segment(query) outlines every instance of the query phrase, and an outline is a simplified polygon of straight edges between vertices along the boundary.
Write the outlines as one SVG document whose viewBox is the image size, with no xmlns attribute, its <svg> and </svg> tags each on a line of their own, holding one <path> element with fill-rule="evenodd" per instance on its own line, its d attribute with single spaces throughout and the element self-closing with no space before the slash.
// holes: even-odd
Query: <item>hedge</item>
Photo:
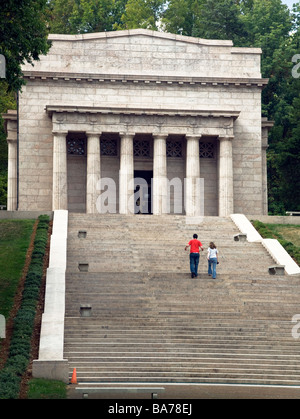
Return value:
<svg viewBox="0 0 300 419">
<path fill-rule="evenodd" d="M 10 344 L 8 358 L 3 368 L 0 372 L 0 399 L 15 399 L 19 397 L 21 378 L 26 371 L 30 361 L 31 343 L 34 327 L 36 308 L 39 297 L 43 273 L 44 257 L 48 240 L 49 218 L 47 215 L 43 215 L 38 218 L 38 224 L 36 232 L 31 260 L 25 280 L 21 304 L 13 323 L 13 331 Z"/>
</svg>

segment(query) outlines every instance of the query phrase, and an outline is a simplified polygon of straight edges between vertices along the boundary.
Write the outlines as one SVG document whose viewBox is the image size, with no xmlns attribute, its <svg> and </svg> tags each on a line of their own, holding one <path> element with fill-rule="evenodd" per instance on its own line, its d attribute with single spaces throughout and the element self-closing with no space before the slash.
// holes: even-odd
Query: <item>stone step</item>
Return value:
<svg viewBox="0 0 300 419">
<path fill-rule="evenodd" d="M 65 343 L 74 343 L 80 339 L 84 340 L 84 345 L 86 342 L 105 343 L 120 343 L 136 341 L 138 343 L 154 343 L 158 341 L 163 342 L 167 342 L 176 344 L 178 342 L 185 342 L 189 343 L 200 342 L 208 343 L 221 341 L 227 343 L 238 342 L 236 343 L 253 342 L 260 343 L 271 342 L 275 344 L 285 343 L 288 345 L 292 345 L 299 346 L 298 341 L 292 337 L 289 330 L 289 334 L 281 334 L 277 332 L 277 334 L 268 335 L 263 331 L 252 330 L 248 331 L 236 331 L 224 330 L 226 331 L 211 328 L 207 330 L 190 332 L 188 334 L 176 333 L 167 335 L 162 332 L 155 333 L 155 331 L 149 332 L 145 334 L 141 332 L 124 331 L 124 332 L 119 331 L 106 333 L 105 331 L 101 333 L 97 330 L 87 330 L 83 332 L 72 333 L 71 337 L 65 337 Z"/>
<path fill-rule="evenodd" d="M 239 365 L 240 360 L 249 362 L 250 360 L 255 363 L 259 360 L 264 362 L 280 364 L 284 366 L 286 361 L 290 361 L 290 363 L 294 363 L 295 366 L 299 365 L 299 355 L 297 356 L 290 354 L 271 353 L 261 351 L 253 354 L 249 351 L 231 351 L 225 352 L 216 350 L 208 352 L 204 351 L 198 351 L 196 354 L 193 350 L 183 352 L 183 351 L 152 351 L 139 351 L 138 348 L 135 352 L 109 351 L 98 352 L 92 351 L 66 351 L 64 355 L 70 362 L 109 362 L 121 362 L 125 365 L 130 362 L 140 362 L 142 361 L 151 364 L 158 362 L 172 361 L 178 363 L 189 361 L 194 363 L 194 368 L 200 361 L 210 361 L 214 359 L 221 363 L 225 360 L 235 361 L 236 365 Z M 281 370 L 285 370 L 283 366 Z"/>
<path fill-rule="evenodd" d="M 171 285 L 179 283 L 186 285 L 195 284 L 197 281 L 191 281 L 190 274 L 188 273 L 167 272 L 158 274 L 154 272 L 123 272 L 121 279 L 118 273 L 110 271 L 102 272 L 80 272 L 79 270 L 75 272 L 67 272 L 66 280 L 71 283 L 76 281 L 78 282 L 87 279 L 90 281 L 110 282 L 116 280 L 120 286 L 126 281 L 132 281 L 135 283 L 144 283 L 147 281 L 151 284 L 158 284 L 162 283 Z M 236 273 L 226 274 L 219 274 L 216 279 L 206 276 L 201 277 L 201 284 L 205 285 L 205 287 L 210 285 L 225 286 L 227 287 L 234 286 L 234 288 L 244 286 L 251 287 L 252 290 L 258 289 L 263 287 L 267 291 L 273 288 L 276 290 L 288 289 L 297 290 L 300 284 L 300 276 L 294 276 L 291 278 L 287 276 L 276 277 L 263 274 L 257 274 L 250 277 L 247 273 L 241 272 Z"/>
<path fill-rule="evenodd" d="M 69 360 L 70 377 L 73 369 L 77 367 L 77 375 L 80 382 L 123 383 L 236 383 L 300 385 L 300 353 L 298 341 L 292 337 L 292 317 L 298 310 L 300 277 L 271 277 L 268 272 L 269 266 L 276 264 L 260 243 L 236 242 L 233 236 L 239 232 L 230 218 L 205 217 L 199 225 L 189 225 L 185 216 L 123 216 L 119 214 L 99 215 L 69 214 L 68 263 L 66 279 L 65 358 Z M 195 231 L 206 248 L 210 241 L 215 241 L 220 249 L 220 264 L 217 269 L 217 280 L 207 276 L 206 252 L 200 255 L 199 278 L 191 280 L 189 269 L 189 254 L 182 249 Z M 80 317 L 80 304 L 92 304 L 91 317 Z M 87 272 L 79 272 L 78 263 L 89 263 Z M 80 230 L 86 231 L 86 237 L 77 237 Z"/>
<path fill-rule="evenodd" d="M 136 340 L 143 339 L 187 339 L 208 338 L 212 340 L 224 339 L 228 340 L 235 339 L 249 339 L 253 337 L 259 341 L 265 338 L 269 340 L 278 340 L 290 341 L 297 343 L 297 340 L 292 339 L 290 324 L 286 324 L 282 322 L 275 323 L 270 326 L 263 324 L 260 326 L 252 326 L 246 327 L 239 322 L 237 325 L 231 318 L 226 325 L 216 325 L 217 322 L 212 322 L 200 327 L 190 327 L 188 328 L 178 324 L 172 324 L 168 325 L 159 321 L 151 326 L 124 325 L 115 323 L 108 325 L 103 325 L 103 322 L 98 319 L 92 318 L 73 318 L 67 317 L 65 323 L 65 330 L 70 331 L 74 330 L 74 326 L 78 326 L 70 337 L 66 337 L 66 341 L 76 339 L 80 337 L 95 339 L 105 339 L 109 337 L 112 340 L 118 339 L 125 340 L 132 338 Z M 91 319 L 95 320 L 93 324 L 87 323 Z"/>
<path fill-rule="evenodd" d="M 166 341 L 146 342 L 107 342 L 94 342 L 86 341 L 80 344 L 76 342 L 65 341 L 65 353 L 96 353 L 99 355 L 102 353 L 110 353 L 121 352 L 126 353 L 139 351 L 142 355 L 143 351 L 148 352 L 150 351 L 155 353 L 163 350 L 175 352 L 192 351 L 196 354 L 204 353 L 209 353 L 217 351 L 221 351 L 233 353 L 237 350 L 239 354 L 244 353 L 251 353 L 254 349 L 256 354 L 258 354 L 266 352 L 274 354 L 295 355 L 295 351 L 297 351 L 297 345 L 286 345 L 283 343 L 275 345 L 273 341 L 266 343 L 261 343 L 251 342 L 253 343 L 227 342 L 220 339 L 219 343 L 213 342 L 209 343 L 184 341 L 175 343 Z"/>
<path fill-rule="evenodd" d="M 141 383 L 146 384 L 192 384 L 190 385 L 199 384 L 219 384 L 223 385 L 226 384 L 243 385 L 248 384 L 262 386 L 278 385 L 279 386 L 299 386 L 299 380 L 287 379 L 260 379 L 259 377 L 251 378 L 244 377 L 240 378 L 236 377 L 224 378 L 222 374 L 219 376 L 205 377 L 202 376 L 197 379 L 195 377 L 187 379 L 183 377 L 172 378 L 170 377 L 157 377 L 152 379 L 145 377 L 126 378 L 114 377 L 110 378 L 86 377 L 80 377 L 79 382 L 81 384 L 93 382 L 107 384 L 111 383 L 113 385 L 117 384 L 136 385 Z"/>
<path fill-rule="evenodd" d="M 217 366 L 209 367 L 203 367 L 191 368 L 175 367 L 158 369 L 154 367 L 150 368 L 145 367 L 143 368 L 139 367 L 135 369 L 131 367 L 111 368 L 110 372 L 103 368 L 92 369 L 88 371 L 86 369 L 77 369 L 76 367 L 77 376 L 88 378 L 96 378 L 97 380 L 116 377 L 132 378 L 136 376 L 140 377 L 143 376 L 146 378 L 168 377 L 181 376 L 185 378 L 192 377 L 196 378 L 214 376 L 222 373 L 224 378 L 232 377 L 236 375 L 244 376 L 248 378 L 255 376 L 261 379 L 283 378 L 297 380 L 299 383 L 300 377 L 300 371 L 284 370 L 280 370 L 273 368 L 264 367 L 260 369 L 252 368 L 238 368 L 238 366 L 229 368 Z"/>
<path fill-rule="evenodd" d="M 268 330 L 272 331 L 276 330 L 283 333 L 288 330 L 290 330 L 291 323 L 290 318 L 288 321 L 282 320 L 273 321 L 268 321 L 256 319 L 246 319 L 242 318 L 234 320 L 230 317 L 224 317 L 220 314 L 218 318 L 204 320 L 200 323 L 196 321 L 188 324 L 183 324 L 180 322 L 159 321 L 154 318 L 149 320 L 145 323 L 134 321 L 134 319 L 128 318 L 128 324 L 124 325 L 122 320 L 120 324 L 114 319 L 108 319 L 100 321 L 96 318 L 91 317 L 87 318 L 81 318 L 65 317 L 65 328 L 77 326 L 79 329 L 112 331 L 129 330 L 148 332 L 155 330 L 166 333 L 176 331 L 186 332 L 210 328 L 221 328 L 225 330 L 231 329 L 238 330 L 258 329 L 262 331 Z"/>
</svg>

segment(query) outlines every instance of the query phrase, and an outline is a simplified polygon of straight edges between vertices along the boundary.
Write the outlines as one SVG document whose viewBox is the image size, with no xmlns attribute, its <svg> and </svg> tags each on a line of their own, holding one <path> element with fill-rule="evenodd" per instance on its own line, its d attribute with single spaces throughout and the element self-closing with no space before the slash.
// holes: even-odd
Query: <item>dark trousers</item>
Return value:
<svg viewBox="0 0 300 419">
<path fill-rule="evenodd" d="M 196 277 L 198 273 L 198 267 L 200 256 L 200 254 L 198 253 L 190 253 L 190 270 L 193 275 L 194 273 Z"/>
</svg>

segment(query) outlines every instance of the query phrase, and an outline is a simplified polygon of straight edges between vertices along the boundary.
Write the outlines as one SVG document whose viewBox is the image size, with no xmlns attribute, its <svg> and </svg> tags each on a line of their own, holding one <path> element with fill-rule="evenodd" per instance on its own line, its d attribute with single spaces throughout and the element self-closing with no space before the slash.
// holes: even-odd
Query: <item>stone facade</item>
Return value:
<svg viewBox="0 0 300 419">
<path fill-rule="evenodd" d="M 151 197 L 152 213 L 158 214 L 171 212 L 194 215 L 199 205 L 204 207 L 204 215 L 227 216 L 232 213 L 267 214 L 266 150 L 268 122 L 261 118 L 261 91 L 267 80 L 261 78 L 260 65 L 261 50 L 252 48 L 235 48 L 230 41 L 207 40 L 138 29 L 134 30 L 78 35 L 51 35 L 52 49 L 33 66 L 27 65 L 23 67 L 26 83 L 19 98 L 19 133 L 17 146 L 15 113 L 6 114 L 9 148 L 9 184 L 8 210 L 46 210 L 65 209 L 82 212 L 97 212 L 99 197 L 106 189 L 98 183 L 100 179 L 112 179 L 115 186 L 115 200 L 110 200 L 111 209 L 121 213 L 135 212 L 132 197 L 136 187 L 132 179 L 144 175 L 153 179 L 151 189 L 144 191 Z M 169 186 L 175 179 L 178 189 Z M 204 180 L 199 187 L 199 177 Z"/>
</svg>

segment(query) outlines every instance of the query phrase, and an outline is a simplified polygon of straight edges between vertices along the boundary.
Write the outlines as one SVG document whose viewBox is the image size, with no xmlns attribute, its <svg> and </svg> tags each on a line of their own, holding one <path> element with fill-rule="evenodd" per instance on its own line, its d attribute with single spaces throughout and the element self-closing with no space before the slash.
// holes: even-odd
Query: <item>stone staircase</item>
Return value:
<svg viewBox="0 0 300 419">
<path fill-rule="evenodd" d="M 187 224 L 184 216 L 114 215 L 87 215 L 70 213 L 69 221 L 66 290 L 66 305 L 64 357 L 69 360 L 70 376 L 76 367 L 78 383 L 206 383 L 300 385 L 300 343 L 292 335 L 292 317 L 299 312 L 300 276 L 270 276 L 267 268 L 275 263 L 260 243 L 236 242 L 233 237 L 239 232 L 230 218 L 206 217 L 199 226 Z M 189 272 L 189 254 L 183 248 L 196 231 L 206 250 L 210 241 L 215 241 L 220 252 L 220 263 L 217 268 L 217 279 L 213 280 L 207 274 L 206 251 L 201 254 L 198 279 L 191 279 Z M 91 305 L 90 317 L 80 313 L 80 305 Z"/>
</svg>

